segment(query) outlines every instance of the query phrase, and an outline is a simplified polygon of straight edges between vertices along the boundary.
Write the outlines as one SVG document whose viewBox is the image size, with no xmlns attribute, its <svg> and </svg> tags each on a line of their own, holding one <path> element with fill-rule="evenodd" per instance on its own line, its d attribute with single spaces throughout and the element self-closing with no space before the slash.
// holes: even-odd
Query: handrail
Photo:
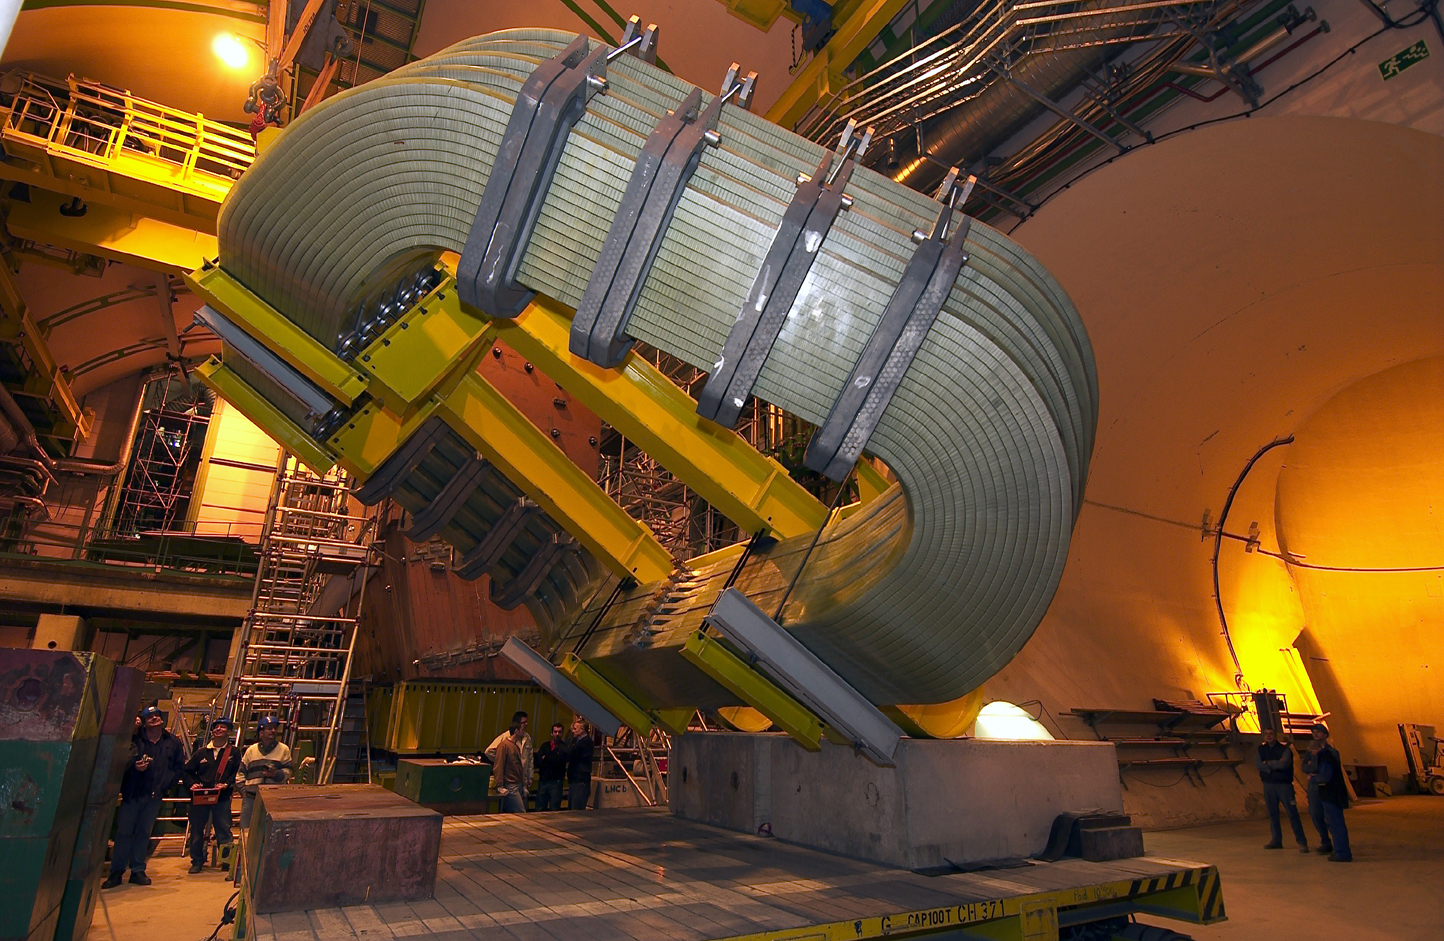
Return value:
<svg viewBox="0 0 1444 941">
<path fill-rule="evenodd" d="M 193 113 L 185 112 L 94 82 L 70 78 L 63 82 L 25 71 L 18 72 L 19 87 L 3 105 L 7 108 L 0 131 L 6 139 L 27 141 L 52 152 L 104 166 L 120 163 L 159 164 L 171 186 L 183 186 L 218 202 L 255 158 L 255 147 L 247 132 Z"/>
</svg>

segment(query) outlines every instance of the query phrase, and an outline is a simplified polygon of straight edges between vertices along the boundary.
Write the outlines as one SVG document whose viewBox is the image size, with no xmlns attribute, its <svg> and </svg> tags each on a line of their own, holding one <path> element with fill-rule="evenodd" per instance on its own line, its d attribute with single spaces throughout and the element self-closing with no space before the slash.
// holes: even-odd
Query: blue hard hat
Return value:
<svg viewBox="0 0 1444 941">
<path fill-rule="evenodd" d="M 140 710 L 139 717 L 143 722 L 154 716 L 159 716 L 164 717 L 164 713 L 156 706 L 148 706 Z"/>
<path fill-rule="evenodd" d="M 219 726 L 223 726 L 228 730 L 233 727 L 231 720 L 225 716 L 217 716 L 212 721 L 210 727 L 214 729 Z"/>
<path fill-rule="evenodd" d="M 258 730 L 269 727 L 279 728 L 281 723 L 275 716 L 263 716 L 258 722 L 257 726 Z"/>
</svg>

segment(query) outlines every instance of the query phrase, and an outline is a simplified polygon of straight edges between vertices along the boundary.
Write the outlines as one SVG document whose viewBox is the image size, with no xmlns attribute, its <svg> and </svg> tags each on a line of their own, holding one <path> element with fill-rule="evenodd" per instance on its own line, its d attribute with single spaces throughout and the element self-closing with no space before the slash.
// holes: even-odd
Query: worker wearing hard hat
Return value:
<svg viewBox="0 0 1444 941">
<path fill-rule="evenodd" d="M 263 784 L 282 784 L 289 780 L 293 769 L 292 754 L 289 746 L 278 740 L 280 721 L 271 715 L 259 719 L 257 730 L 258 741 L 250 746 L 243 754 L 237 776 L 242 781 L 242 804 L 239 824 L 242 829 L 248 828 L 259 786 Z"/>
<path fill-rule="evenodd" d="M 183 766 L 183 747 L 180 739 L 166 730 L 166 717 L 158 707 L 148 706 L 139 712 L 140 726 L 132 740 L 132 750 L 121 785 L 121 803 L 116 815 L 116 831 L 109 876 L 103 885 L 106 889 L 119 886 L 128 864 L 130 871 L 130 882 L 139 885 L 152 884 L 145 871 L 151 835 L 165 794 L 177 781 Z"/>
</svg>

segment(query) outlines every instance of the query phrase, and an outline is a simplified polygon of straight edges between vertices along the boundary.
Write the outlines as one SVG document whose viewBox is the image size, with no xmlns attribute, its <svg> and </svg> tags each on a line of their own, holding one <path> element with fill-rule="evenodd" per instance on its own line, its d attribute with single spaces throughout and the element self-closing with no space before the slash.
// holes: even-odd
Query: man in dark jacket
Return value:
<svg viewBox="0 0 1444 941">
<path fill-rule="evenodd" d="M 567 775 L 568 759 L 568 750 L 563 738 L 564 726 L 559 722 L 552 726 L 550 739 L 535 751 L 534 759 L 539 778 L 536 802 L 536 811 L 562 810 L 562 796 Z"/>
<path fill-rule="evenodd" d="M 1279 741 L 1275 729 L 1267 728 L 1262 731 L 1262 741 L 1256 752 L 1255 764 L 1262 781 L 1271 831 L 1271 840 L 1264 849 L 1281 849 L 1283 844 L 1280 816 L 1280 803 L 1286 808 L 1293 834 L 1301 852 L 1308 853 L 1307 840 L 1297 807 L 1293 779 L 1293 752 L 1290 746 Z"/>
<path fill-rule="evenodd" d="M 1319 799 L 1334 851 L 1328 858 L 1334 862 L 1352 862 L 1352 854 L 1343 812 L 1348 803 L 1348 792 L 1338 751 L 1329 742 L 1329 732 L 1325 725 L 1315 724 L 1310 731 L 1315 741 L 1317 769 L 1309 780 L 1317 784 Z"/>
<path fill-rule="evenodd" d="M 131 757 L 122 781 L 121 803 L 116 816 L 116 833 L 109 876 L 103 885 L 107 888 L 117 887 L 128 864 L 131 884 L 148 885 L 152 882 L 145 872 L 150 838 L 164 795 L 177 781 L 183 766 L 183 747 L 181 741 L 167 730 L 165 716 L 156 706 L 149 706 L 140 711 L 141 728 L 132 739 Z"/>
<path fill-rule="evenodd" d="M 568 746 L 568 784 L 569 810 L 585 810 L 591 794 L 591 771 L 593 759 L 594 746 L 588 724 L 578 715 L 572 722 L 572 738 Z"/>
<path fill-rule="evenodd" d="M 210 742 L 196 748 L 183 770 L 192 800 L 189 811 L 190 852 L 192 863 L 189 872 L 194 874 L 203 872 L 208 824 L 213 829 L 223 869 L 229 868 L 233 786 L 243 753 L 231 741 L 232 726 L 230 720 L 222 716 L 212 721 Z"/>
</svg>

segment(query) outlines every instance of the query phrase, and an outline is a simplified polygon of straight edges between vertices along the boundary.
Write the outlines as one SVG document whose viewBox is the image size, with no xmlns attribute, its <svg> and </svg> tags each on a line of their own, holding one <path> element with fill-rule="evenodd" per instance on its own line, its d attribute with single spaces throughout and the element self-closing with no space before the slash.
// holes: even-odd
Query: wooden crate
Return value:
<svg viewBox="0 0 1444 941">
<path fill-rule="evenodd" d="M 434 890 L 442 824 L 441 815 L 375 785 L 284 785 L 262 787 L 245 848 L 245 888 L 248 910 L 258 914 L 367 903 L 404 902 L 431 899 Z"/>
</svg>

